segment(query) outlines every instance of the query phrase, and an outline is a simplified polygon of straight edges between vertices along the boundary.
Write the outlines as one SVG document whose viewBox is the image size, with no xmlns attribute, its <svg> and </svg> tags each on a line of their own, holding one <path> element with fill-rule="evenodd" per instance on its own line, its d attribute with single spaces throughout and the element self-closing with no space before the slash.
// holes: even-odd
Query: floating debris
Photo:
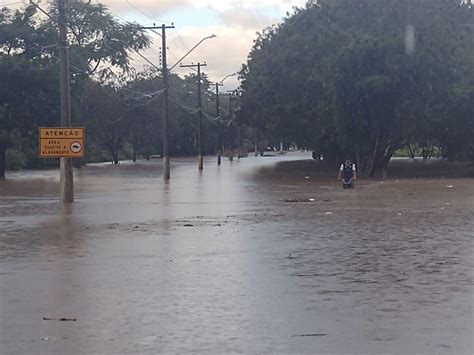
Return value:
<svg viewBox="0 0 474 355">
<path fill-rule="evenodd" d="M 301 203 L 314 202 L 317 200 L 313 198 L 308 198 L 310 199 L 285 199 L 285 202 L 290 203 Z"/>
<path fill-rule="evenodd" d="M 40 339 L 43 341 L 57 341 L 61 339 L 61 337 L 44 337 Z"/>
</svg>

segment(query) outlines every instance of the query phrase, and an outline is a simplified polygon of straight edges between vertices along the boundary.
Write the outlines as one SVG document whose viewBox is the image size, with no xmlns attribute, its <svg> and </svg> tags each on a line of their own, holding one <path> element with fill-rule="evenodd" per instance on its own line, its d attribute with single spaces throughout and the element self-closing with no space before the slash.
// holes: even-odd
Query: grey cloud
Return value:
<svg viewBox="0 0 474 355">
<path fill-rule="evenodd" d="M 241 69 L 242 64 L 246 61 L 247 55 L 256 33 L 252 30 L 244 31 L 240 29 L 221 26 L 216 27 L 202 28 L 197 29 L 190 27 L 181 29 L 179 38 L 176 32 L 170 31 L 168 39 L 168 62 L 170 66 L 172 65 L 201 39 L 211 33 L 216 33 L 218 37 L 206 41 L 192 52 L 182 63 L 199 62 L 207 62 L 208 66 L 203 69 L 212 81 L 219 81 L 226 76 Z M 160 44 L 160 38 L 155 38 L 154 45 L 149 49 L 141 53 L 158 65 L 158 52 Z M 226 80 L 226 88 L 234 88 L 238 86 L 238 82 L 236 76 Z M 187 69 L 180 69 L 178 65 L 173 71 L 183 76 L 190 71 Z M 137 57 L 135 63 L 136 69 L 141 69 L 144 61 Z"/>
<path fill-rule="evenodd" d="M 252 29 L 259 30 L 268 26 L 274 23 L 278 22 L 278 19 L 260 14 L 252 11 L 251 9 L 241 8 L 243 7 L 239 7 L 224 11 L 219 13 L 219 17 L 222 25 L 229 27 L 236 27 L 248 29 Z"/>
<path fill-rule="evenodd" d="M 107 5 L 112 11 L 120 15 L 124 15 L 131 13 L 140 14 L 154 18 L 158 18 L 177 8 L 189 6 L 189 0 L 103 0 L 103 3 Z"/>
</svg>

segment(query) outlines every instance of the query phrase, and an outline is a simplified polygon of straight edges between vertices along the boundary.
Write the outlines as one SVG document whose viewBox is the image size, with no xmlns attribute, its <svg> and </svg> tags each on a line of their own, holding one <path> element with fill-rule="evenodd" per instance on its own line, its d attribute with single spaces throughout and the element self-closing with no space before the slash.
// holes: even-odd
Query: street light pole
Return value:
<svg viewBox="0 0 474 355">
<path fill-rule="evenodd" d="M 199 110 L 198 129 L 198 166 L 199 170 L 203 170 L 203 161 L 202 140 L 202 107 L 201 86 L 201 63 L 198 63 L 197 67 L 198 73 L 198 106 Z"/>
<path fill-rule="evenodd" d="M 229 97 L 229 125 L 232 124 L 232 100 L 233 96 L 232 95 L 232 91 L 228 91 Z M 233 143 L 232 146 L 232 151 L 231 155 L 233 158 Z"/>
<path fill-rule="evenodd" d="M 212 35 L 205 37 L 202 39 L 192 48 L 183 56 L 169 69 L 169 71 L 173 70 L 178 64 L 181 64 L 181 61 L 185 58 L 195 49 L 203 42 L 208 39 L 211 39 L 217 37 L 215 34 L 212 34 Z M 181 67 L 183 66 L 181 65 L 180 65 Z"/>
<path fill-rule="evenodd" d="M 201 66 L 207 66 L 207 64 L 198 62 L 197 64 L 183 65 L 179 65 L 183 68 L 187 67 L 192 68 L 197 67 L 197 82 L 198 80 L 197 87 L 199 116 L 198 121 L 198 169 L 203 171 L 203 161 L 202 138 L 202 106 L 201 83 Z"/>
</svg>

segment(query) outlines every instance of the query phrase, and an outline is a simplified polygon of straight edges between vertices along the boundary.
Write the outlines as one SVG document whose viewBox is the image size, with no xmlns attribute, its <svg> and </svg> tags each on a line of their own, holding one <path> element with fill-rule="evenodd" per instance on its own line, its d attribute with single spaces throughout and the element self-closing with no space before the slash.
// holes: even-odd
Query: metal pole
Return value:
<svg viewBox="0 0 474 355">
<path fill-rule="evenodd" d="M 70 87 L 69 60 L 68 53 L 67 30 L 67 0 L 59 0 L 58 3 L 59 47 L 60 95 L 60 127 L 71 127 Z M 73 167 L 71 158 L 60 158 L 60 179 L 61 199 L 63 203 L 70 203 L 74 202 Z"/>
</svg>

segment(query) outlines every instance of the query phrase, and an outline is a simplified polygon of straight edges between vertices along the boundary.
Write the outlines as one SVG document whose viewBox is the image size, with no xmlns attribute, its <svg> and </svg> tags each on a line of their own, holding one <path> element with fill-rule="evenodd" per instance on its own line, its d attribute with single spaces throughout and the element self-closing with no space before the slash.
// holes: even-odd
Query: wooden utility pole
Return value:
<svg viewBox="0 0 474 355">
<path fill-rule="evenodd" d="M 149 29 L 147 30 L 161 29 L 162 31 L 161 38 L 162 36 L 162 73 L 164 93 L 164 109 L 163 132 L 163 166 L 164 170 L 163 177 L 164 180 L 170 180 L 170 166 L 169 143 L 169 94 L 168 77 L 169 71 L 167 65 L 167 56 L 166 33 L 166 29 L 172 29 L 176 27 L 174 25 L 168 26 L 163 24 L 159 26 L 141 27 L 141 29 Z"/>
<path fill-rule="evenodd" d="M 229 97 L 229 119 L 231 123 L 232 121 L 232 99 L 234 96 L 237 97 L 241 95 L 242 91 L 237 89 L 235 90 L 230 90 L 228 91 Z M 237 156 L 239 160 L 240 159 L 242 154 L 241 153 L 241 128 L 240 126 L 237 122 L 235 125 L 237 133 L 237 144 L 238 152 Z"/>
<path fill-rule="evenodd" d="M 164 180 L 170 180 L 170 167 L 169 144 L 169 111 L 168 100 L 169 96 L 168 83 L 167 53 L 166 40 L 166 29 L 170 28 L 174 28 L 174 26 L 165 26 L 163 23 L 162 28 L 162 72 L 164 88 L 165 89 L 164 96 L 165 106 L 164 104 L 165 115 L 164 113 L 163 134 L 163 152 L 164 174 L 163 176 Z"/>
<path fill-rule="evenodd" d="M 220 122 L 220 118 L 219 93 L 219 86 L 222 86 L 224 81 L 228 78 L 239 74 L 237 73 L 232 73 L 223 78 L 221 81 L 216 83 L 216 116 L 218 128 L 218 157 L 217 161 L 218 165 L 221 165 L 221 158 L 224 148 L 224 143 L 222 126 Z"/>
<path fill-rule="evenodd" d="M 228 111 L 229 109 L 229 125 L 233 124 L 232 123 L 233 118 L 232 111 L 232 100 L 233 96 L 232 95 L 233 91 L 228 91 L 229 97 L 229 106 Z M 233 158 L 233 153 L 234 145 L 232 141 L 230 144 L 232 150 L 231 155 Z"/>
<path fill-rule="evenodd" d="M 218 133 L 218 137 L 217 142 L 218 148 L 217 163 L 219 167 L 221 164 L 221 158 L 223 150 L 222 137 L 222 126 L 220 123 L 220 117 L 219 119 L 220 114 L 219 93 L 219 86 L 224 84 L 220 83 L 215 83 L 216 89 L 216 114 Z"/>
<path fill-rule="evenodd" d="M 67 0 L 59 0 L 58 3 L 59 47 L 60 95 L 60 127 L 71 127 L 70 87 L 69 60 L 68 52 L 67 29 Z M 70 203 L 74 201 L 73 167 L 71 158 L 60 158 L 60 177 L 61 199 L 63 203 Z"/>
<path fill-rule="evenodd" d="M 237 91 L 234 90 L 228 90 L 229 100 L 229 124 L 232 124 L 233 117 L 232 112 L 233 107 L 232 106 L 232 100 Z M 238 142 L 238 159 L 240 159 L 240 143 Z M 239 130 L 237 136 L 238 141 L 239 140 Z M 232 144 L 232 149 L 234 149 L 234 144 Z M 238 127 L 236 125 L 237 129 L 238 131 Z"/>
<path fill-rule="evenodd" d="M 180 67 L 187 67 L 191 68 L 197 67 L 197 77 L 198 81 L 197 85 L 198 103 L 199 114 L 198 123 L 198 169 L 203 171 L 203 162 L 202 139 L 202 106 L 201 83 L 201 67 L 208 65 L 205 63 L 198 63 L 196 64 L 184 65 L 180 65 Z"/>
</svg>

